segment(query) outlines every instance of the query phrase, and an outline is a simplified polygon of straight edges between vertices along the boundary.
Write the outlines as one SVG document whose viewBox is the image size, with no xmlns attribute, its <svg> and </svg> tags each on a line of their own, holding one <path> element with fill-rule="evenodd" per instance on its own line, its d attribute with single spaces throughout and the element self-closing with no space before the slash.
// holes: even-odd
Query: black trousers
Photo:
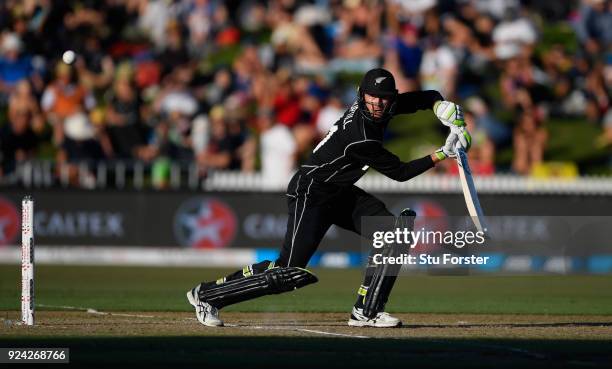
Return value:
<svg viewBox="0 0 612 369">
<path fill-rule="evenodd" d="M 274 265 L 287 266 L 305 267 L 317 248 L 328 229 L 333 225 L 346 229 L 366 237 L 366 230 L 361 229 L 361 217 L 368 216 L 393 216 L 383 202 L 374 196 L 355 186 L 344 187 L 318 182 L 299 172 L 294 175 L 289 184 L 286 196 L 287 196 L 289 215 L 286 234 L 280 255 Z"/>
</svg>

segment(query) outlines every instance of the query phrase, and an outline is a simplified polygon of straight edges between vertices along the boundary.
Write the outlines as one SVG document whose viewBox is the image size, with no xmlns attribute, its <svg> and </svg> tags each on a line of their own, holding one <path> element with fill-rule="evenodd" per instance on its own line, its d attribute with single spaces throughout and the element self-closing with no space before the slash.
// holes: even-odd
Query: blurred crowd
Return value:
<svg viewBox="0 0 612 369">
<path fill-rule="evenodd" d="M 554 128 L 546 125 L 550 117 L 579 117 L 603 132 L 594 145 L 612 146 L 612 2 L 607 0 L 545 1 L 527 0 L 315 0 L 225 1 L 203 0 L 5 0 L 0 3 L 0 176 L 10 176 L 20 162 L 34 158 L 51 158 L 75 179 L 79 163 L 87 162 L 91 169 L 100 161 L 144 162 L 157 173 L 165 173 L 169 162 L 196 164 L 201 178 L 214 169 L 262 171 L 271 185 L 282 183 L 355 98 L 355 87 L 361 75 L 371 67 L 384 66 L 395 74 L 399 90 L 434 89 L 464 105 L 468 123 L 476 143 L 470 154 L 477 172 L 484 175 L 496 172 L 496 154 L 501 148 L 513 148 L 509 171 L 526 175 L 540 162 Z"/>
</svg>

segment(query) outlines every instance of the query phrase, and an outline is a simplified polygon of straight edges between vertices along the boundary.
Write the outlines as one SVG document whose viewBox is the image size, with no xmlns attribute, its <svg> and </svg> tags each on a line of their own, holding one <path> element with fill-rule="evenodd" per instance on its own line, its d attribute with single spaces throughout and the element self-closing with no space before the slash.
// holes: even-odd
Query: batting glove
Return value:
<svg viewBox="0 0 612 369">
<path fill-rule="evenodd" d="M 434 153 L 439 160 L 443 160 L 449 157 L 454 158 L 456 155 L 455 148 L 458 143 L 458 137 L 456 133 L 451 132 L 448 136 L 445 142 L 445 145 L 443 146 Z"/>
<path fill-rule="evenodd" d="M 470 134 L 466 128 L 462 126 L 460 127 L 451 127 L 451 133 L 452 133 L 456 134 L 458 139 L 456 143 L 456 147 L 458 148 L 462 148 L 465 152 L 469 151 L 472 142 L 472 138 Z"/>
<path fill-rule="evenodd" d="M 437 118 L 445 125 L 449 127 L 464 127 L 465 123 L 462 108 L 458 105 L 450 101 L 436 101 L 434 105 L 433 110 Z"/>
</svg>

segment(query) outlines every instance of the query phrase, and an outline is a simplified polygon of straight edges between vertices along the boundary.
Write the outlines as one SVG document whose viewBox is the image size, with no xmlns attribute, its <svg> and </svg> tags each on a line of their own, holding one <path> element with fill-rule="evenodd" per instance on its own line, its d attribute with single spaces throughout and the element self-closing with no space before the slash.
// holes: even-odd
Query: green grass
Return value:
<svg viewBox="0 0 612 369">
<path fill-rule="evenodd" d="M 612 315 L 612 276 L 563 275 L 547 276 L 445 276 L 408 275 L 399 277 L 387 310 L 394 312 L 454 313 Z M 71 306 L 119 311 L 190 311 L 191 307 L 185 301 L 184 292 L 200 281 L 217 279 L 231 270 L 225 269 L 111 267 L 43 266 L 36 268 L 36 303 L 53 306 Z M 261 312 L 266 311 L 325 312 L 346 312 L 355 300 L 355 292 L 361 281 L 361 272 L 355 269 L 347 270 L 319 269 L 315 271 L 320 280 L 317 284 L 288 294 L 271 296 L 228 307 L 227 311 Z M 20 302 L 20 269 L 18 265 L 0 265 L 0 310 L 18 310 Z"/>
</svg>

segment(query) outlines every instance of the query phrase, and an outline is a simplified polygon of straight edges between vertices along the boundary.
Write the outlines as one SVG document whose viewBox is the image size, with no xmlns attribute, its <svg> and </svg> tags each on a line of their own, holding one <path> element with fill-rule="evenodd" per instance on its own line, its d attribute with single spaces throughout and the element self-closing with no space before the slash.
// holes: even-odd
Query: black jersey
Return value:
<svg viewBox="0 0 612 369">
<path fill-rule="evenodd" d="M 318 144 L 305 164 L 300 166 L 300 173 L 320 182 L 330 183 L 342 186 L 352 185 L 361 178 L 370 167 L 390 178 L 399 181 L 405 181 L 416 176 L 433 167 L 434 163 L 429 155 L 425 157 L 408 162 L 403 162 L 395 155 L 383 147 L 383 141 L 384 133 L 390 119 L 374 122 L 365 115 L 356 100 L 339 120 L 331 127 L 327 134 Z M 436 100 L 443 100 L 442 96 L 436 91 L 419 91 L 399 94 L 397 100 L 394 115 L 414 113 L 418 110 L 431 109 Z"/>
</svg>

